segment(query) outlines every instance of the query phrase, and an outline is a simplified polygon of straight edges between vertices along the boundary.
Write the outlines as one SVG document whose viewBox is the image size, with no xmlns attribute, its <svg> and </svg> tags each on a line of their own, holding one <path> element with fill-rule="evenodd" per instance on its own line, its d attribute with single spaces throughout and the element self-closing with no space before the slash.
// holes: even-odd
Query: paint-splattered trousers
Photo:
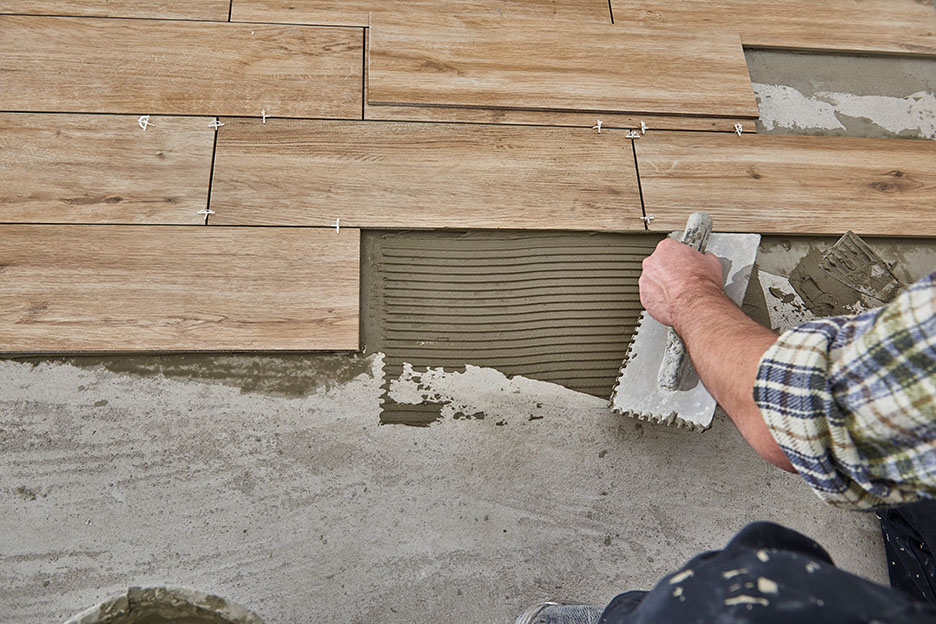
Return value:
<svg viewBox="0 0 936 624">
<path fill-rule="evenodd" d="M 873 622 L 892 624 L 936 622 L 936 604 L 923 601 L 933 599 L 934 579 L 933 552 L 926 543 L 928 531 L 936 540 L 936 503 L 928 502 L 880 513 L 893 587 L 881 586 L 836 568 L 827 552 L 816 541 L 774 523 L 756 523 L 746 526 L 723 550 L 700 554 L 677 572 L 666 577 L 650 592 L 629 592 L 618 596 L 607 606 L 598 624 L 782 623 L 809 624 Z"/>
</svg>

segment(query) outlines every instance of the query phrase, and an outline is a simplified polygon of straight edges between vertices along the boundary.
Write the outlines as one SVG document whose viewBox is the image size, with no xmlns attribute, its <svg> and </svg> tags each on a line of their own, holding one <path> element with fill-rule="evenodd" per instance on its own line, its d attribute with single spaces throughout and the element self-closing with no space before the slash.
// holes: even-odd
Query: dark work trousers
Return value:
<svg viewBox="0 0 936 624">
<path fill-rule="evenodd" d="M 891 586 L 901 590 L 921 601 L 936 603 L 936 558 L 933 553 L 936 548 L 936 501 L 928 500 L 901 507 L 878 512 L 884 540 Z"/>
<path fill-rule="evenodd" d="M 872 623 L 877 624 L 936 623 L 936 604 L 923 602 L 923 594 L 932 601 L 933 575 L 933 554 L 924 535 L 916 528 L 922 518 L 932 535 L 932 503 L 880 513 L 886 543 L 889 535 L 888 561 L 892 579 L 896 579 L 898 589 L 878 585 L 836 568 L 827 552 L 813 540 L 777 524 L 761 522 L 750 524 L 734 537 L 724 549 L 699 555 L 677 572 L 666 577 L 650 592 L 630 592 L 616 596 L 602 614 L 598 624 L 679 624 L 702 623 L 813 624 Z"/>
</svg>

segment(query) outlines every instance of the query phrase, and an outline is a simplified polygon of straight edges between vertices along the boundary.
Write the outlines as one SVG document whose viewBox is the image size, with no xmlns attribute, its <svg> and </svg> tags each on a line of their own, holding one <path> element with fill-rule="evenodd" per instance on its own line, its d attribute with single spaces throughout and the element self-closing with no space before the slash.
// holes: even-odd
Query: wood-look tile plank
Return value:
<svg viewBox="0 0 936 624">
<path fill-rule="evenodd" d="M 756 132 L 756 126 L 752 120 L 744 118 L 717 118 L 644 114 L 599 114 L 570 112 L 442 107 L 398 106 L 386 105 L 374 106 L 367 103 L 367 69 L 365 65 L 365 92 L 364 119 L 379 121 L 403 121 L 524 125 L 569 126 L 595 129 L 600 118 L 603 128 L 712 131 L 719 132 L 736 132 L 735 124 L 741 123 L 744 132 Z M 368 38 L 365 33 L 365 47 Z"/>
<path fill-rule="evenodd" d="M 449 0 L 442 2 L 435 0 L 343 0 L 339 2 L 332 0 L 233 0 L 232 21 L 251 21 L 359 26 L 368 26 L 372 15 L 396 15 L 404 18 L 415 14 L 432 15 L 456 14 L 507 19 L 532 18 L 604 23 L 610 23 L 610 12 L 607 0 Z"/>
<path fill-rule="evenodd" d="M 333 226 L 339 218 L 342 226 L 369 228 L 489 228 L 642 231 L 641 210 L 631 143 L 620 130 L 600 133 L 588 129 L 405 123 L 268 120 L 265 125 L 247 120 L 227 120 L 219 135 L 211 202 L 214 212 L 209 225 L 284 225 Z"/>
<path fill-rule="evenodd" d="M 0 235 L 0 353 L 38 353 L 149 351 L 350 350 L 358 349 L 359 231 L 344 228 L 338 236 L 331 230 L 264 228 L 228 228 L 197 226 L 94 226 L 2 225 Z"/>
<path fill-rule="evenodd" d="M 0 14 L 16 14 L 78 16 L 177 19 L 227 21 L 231 0 L 149 0 L 143 2 L 133 0 L 0 0 Z"/>
<path fill-rule="evenodd" d="M 14 111 L 124 113 L 172 115 L 258 115 L 265 109 L 268 115 L 298 117 L 360 118 L 362 103 L 362 36 L 361 29 L 174 21 L 47 17 L 0 16 L 0 58 L 4 59 L 3 87 L 0 91 L 0 109 Z"/>
<path fill-rule="evenodd" d="M 569 24 L 539 20 L 508 21 L 482 18 L 454 18 L 394 20 L 373 18 L 369 34 L 368 102 L 379 104 L 590 112 L 643 113 L 755 118 L 758 113 L 741 45 L 736 35 L 690 33 L 683 31 L 662 32 L 607 24 Z"/>
<path fill-rule="evenodd" d="M 710 133 L 649 133 L 635 144 L 646 213 L 655 215 L 650 228 L 659 231 L 682 229 L 689 214 L 698 209 L 711 213 L 717 231 L 817 234 L 841 234 L 848 230 L 864 235 L 936 236 L 936 145 L 931 141 L 800 136 L 756 135 L 733 136 Z"/>
<path fill-rule="evenodd" d="M 47 114 L 0 114 L 0 223 L 68 223 L 197 224 L 205 222 L 202 212 L 207 205 L 214 137 L 208 118 L 188 117 L 152 117 L 146 132 L 139 127 L 137 117 Z"/>
<path fill-rule="evenodd" d="M 744 46 L 839 51 L 854 51 L 936 55 L 936 11 L 930 0 L 824 0 L 820 5 L 811 0 L 779 0 L 772 2 L 748 0 L 611 0 L 616 24 L 688 29 L 694 32 L 739 33 Z"/>
</svg>

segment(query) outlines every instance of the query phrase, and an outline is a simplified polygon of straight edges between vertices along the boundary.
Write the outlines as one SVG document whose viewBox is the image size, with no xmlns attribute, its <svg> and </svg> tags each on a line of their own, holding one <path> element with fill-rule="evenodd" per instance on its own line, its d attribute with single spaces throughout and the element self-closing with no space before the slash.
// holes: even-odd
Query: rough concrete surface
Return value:
<svg viewBox="0 0 936 624">
<path fill-rule="evenodd" d="M 0 621 L 27 624 L 60 621 L 133 584 L 194 587 L 243 604 L 271 624 L 317 620 L 353 622 L 509 622 L 529 602 L 549 597 L 604 601 L 620 590 L 646 587 L 696 553 L 721 545 L 748 521 L 778 520 L 819 540 L 843 567 L 883 581 L 882 549 L 873 516 L 829 509 L 797 478 L 765 465 L 723 419 L 712 435 L 648 426 L 610 413 L 605 401 L 543 382 L 512 383 L 484 373 L 458 387 L 459 401 L 496 396 L 502 419 L 446 420 L 427 428 L 379 426 L 380 356 L 371 356 L 372 369 L 349 382 L 299 398 L 274 397 L 218 383 L 138 376 L 61 364 L 1 363 L 0 525 L 14 529 L 0 532 Z"/>
</svg>

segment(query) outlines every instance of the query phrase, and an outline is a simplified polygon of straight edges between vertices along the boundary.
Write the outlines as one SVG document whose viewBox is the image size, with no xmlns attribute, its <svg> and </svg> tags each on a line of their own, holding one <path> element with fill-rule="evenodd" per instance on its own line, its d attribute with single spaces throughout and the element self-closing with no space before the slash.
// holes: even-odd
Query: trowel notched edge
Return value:
<svg viewBox="0 0 936 624">
<path fill-rule="evenodd" d="M 667 414 L 659 414 L 646 411 L 619 408 L 619 400 L 626 399 L 622 394 L 619 398 L 622 387 L 622 382 L 625 370 L 635 355 L 634 347 L 638 342 L 639 333 L 649 315 L 644 311 L 641 316 L 624 358 L 617 382 L 612 390 L 611 405 L 614 412 L 640 420 L 674 427 L 696 432 L 702 432 L 711 427 L 711 416 L 706 424 L 683 419 L 674 409 Z M 655 369 L 649 371 L 648 375 L 655 379 L 656 373 Z M 651 317 L 649 322 L 655 322 Z M 714 404 L 712 409 L 714 413 Z M 691 374 L 695 374 L 693 370 Z"/>
</svg>

